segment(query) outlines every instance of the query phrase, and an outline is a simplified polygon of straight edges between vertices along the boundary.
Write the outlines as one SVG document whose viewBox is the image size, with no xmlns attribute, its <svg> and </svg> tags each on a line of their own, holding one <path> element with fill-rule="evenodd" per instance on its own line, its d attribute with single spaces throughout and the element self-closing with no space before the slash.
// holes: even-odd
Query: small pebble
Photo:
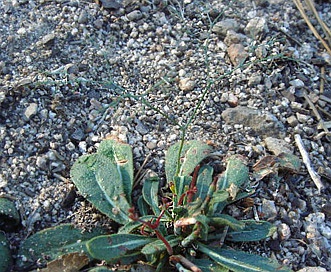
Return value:
<svg viewBox="0 0 331 272">
<path fill-rule="evenodd" d="M 34 103 L 31 103 L 26 109 L 24 113 L 25 117 L 28 119 L 29 119 L 36 115 L 38 110 L 38 104 Z"/>
</svg>

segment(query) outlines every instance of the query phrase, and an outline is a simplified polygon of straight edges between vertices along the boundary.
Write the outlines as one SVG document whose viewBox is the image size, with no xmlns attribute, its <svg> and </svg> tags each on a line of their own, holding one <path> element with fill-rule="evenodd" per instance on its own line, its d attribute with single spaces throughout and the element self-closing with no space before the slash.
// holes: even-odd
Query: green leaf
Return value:
<svg viewBox="0 0 331 272">
<path fill-rule="evenodd" d="M 199 198 L 203 200 L 201 201 L 205 200 L 205 199 L 208 194 L 209 188 L 211 183 L 213 179 L 213 167 L 212 167 L 209 165 L 205 165 L 201 167 L 199 171 L 197 180 L 196 184 L 197 190 L 196 198 Z"/>
<path fill-rule="evenodd" d="M 145 245 L 141 250 L 141 252 L 145 255 L 149 255 L 158 254 L 162 252 L 167 250 L 167 249 L 164 243 L 160 240 L 156 240 L 152 242 Z M 169 242 L 169 243 L 171 247 L 175 247 L 176 246 L 180 243 L 181 239 L 182 238 L 172 235 L 164 238 Z"/>
<path fill-rule="evenodd" d="M 183 176 L 179 177 L 175 177 L 174 179 L 175 181 L 176 195 L 174 196 L 175 208 L 183 194 L 187 192 L 189 188 L 192 178 L 191 176 Z M 187 196 L 185 196 L 183 200 L 184 203 L 185 201 Z M 182 204 L 184 204 L 183 202 Z"/>
<path fill-rule="evenodd" d="M 210 222 L 209 224 L 213 226 L 218 227 L 228 226 L 231 228 L 229 229 L 237 230 L 241 230 L 245 227 L 245 223 L 242 220 L 240 221 L 229 215 L 225 214 L 221 214 L 215 217 L 209 217 Z"/>
<path fill-rule="evenodd" d="M 121 224 L 125 224 L 130 220 L 128 216 L 128 210 L 131 206 L 127 199 L 122 178 L 122 174 L 119 170 L 118 172 L 119 166 L 115 164 L 106 156 L 96 153 L 96 154 L 80 156 L 71 169 L 71 173 L 72 179 L 81 194 L 99 210 L 115 221 Z"/>
<path fill-rule="evenodd" d="M 229 272 L 229 269 L 224 267 L 217 263 L 208 259 L 193 259 L 192 262 L 204 272 Z"/>
<path fill-rule="evenodd" d="M 0 232 L 0 271 L 6 272 L 4 271 L 10 271 L 10 268 L 12 264 L 12 256 L 10 250 L 10 246 L 8 241 L 6 238 L 5 234 L 2 232 Z"/>
<path fill-rule="evenodd" d="M 5 197 L 0 197 L 0 230 L 11 230 L 18 225 L 19 225 L 20 221 L 20 216 L 15 206 L 14 202 L 9 199 Z"/>
<path fill-rule="evenodd" d="M 217 191 L 212 194 L 212 197 L 209 204 L 208 211 L 208 215 L 221 214 L 224 208 L 229 204 L 228 200 L 229 196 L 229 193 L 226 191 Z"/>
<path fill-rule="evenodd" d="M 116 260 L 125 256 L 136 252 L 132 252 L 132 251 L 140 248 L 149 243 L 153 242 L 155 239 L 152 238 L 134 234 L 114 234 L 110 235 L 104 235 L 96 237 L 87 242 L 87 248 L 92 257 L 99 260 L 104 260 L 110 263 L 112 260 Z"/>
<path fill-rule="evenodd" d="M 193 140 L 195 141 L 188 141 L 184 143 L 181 150 L 181 142 L 173 145 L 168 149 L 165 160 L 165 169 L 167 181 L 169 183 L 175 182 L 174 177 L 177 176 L 189 176 L 194 170 L 197 165 L 198 164 L 209 155 L 212 149 L 210 146 L 200 141 Z"/>
<path fill-rule="evenodd" d="M 158 206 L 158 196 L 159 184 L 159 180 L 155 173 L 150 171 L 148 173 L 147 172 L 148 176 L 144 181 L 143 186 L 143 192 L 142 190 L 143 197 L 145 201 L 152 209 L 155 215 L 158 216 L 161 212 Z"/>
<path fill-rule="evenodd" d="M 137 204 L 140 215 L 145 216 L 147 216 L 148 215 L 150 211 L 149 210 L 150 206 L 146 202 L 144 199 L 142 195 L 141 195 L 138 197 Z"/>
<path fill-rule="evenodd" d="M 122 233 L 123 234 L 132 232 L 139 228 L 141 225 L 142 227 L 142 223 L 138 221 L 130 221 L 119 229 L 118 233 Z M 140 217 L 140 219 L 146 222 L 151 220 L 155 219 L 155 216 L 153 215 L 148 215 Z"/>
<path fill-rule="evenodd" d="M 261 240 L 271 236 L 276 230 L 276 227 L 274 226 L 270 223 L 266 221 L 245 220 L 241 220 L 242 224 L 243 222 L 245 227 L 240 230 L 234 231 L 236 230 L 229 230 L 227 236 L 226 235 L 226 240 L 236 242 L 261 241 L 259 240 Z"/>
<path fill-rule="evenodd" d="M 82 252 L 88 254 L 86 246 L 86 242 L 92 238 L 103 233 L 103 231 L 99 229 L 94 229 L 93 232 L 82 232 L 82 230 L 74 228 L 71 224 L 64 224 L 62 225 L 50 228 L 40 231 L 26 239 L 21 245 L 18 254 L 17 266 L 22 269 L 26 269 L 37 262 L 44 264 L 56 259 L 61 256 L 69 253 Z"/>
<path fill-rule="evenodd" d="M 210 247 L 198 242 L 198 250 L 205 254 L 218 263 L 234 272 L 271 272 L 280 271 L 287 272 L 292 271 L 286 267 L 271 259 L 262 257 L 257 255 L 250 254 L 242 251 L 227 249 L 216 247 Z"/>
<path fill-rule="evenodd" d="M 98 153 L 104 155 L 110 159 L 116 166 L 117 170 L 120 175 L 123 186 L 124 192 L 128 202 L 131 204 L 131 198 L 133 183 L 133 161 L 132 150 L 130 145 L 117 142 L 113 140 L 105 140 L 100 143 L 98 149 Z"/>
<path fill-rule="evenodd" d="M 245 165 L 247 164 L 245 158 L 240 155 L 232 155 L 234 156 L 230 156 L 227 160 L 227 164 L 226 171 L 222 174 L 217 182 L 217 186 L 219 190 L 222 190 L 229 189 L 231 184 L 233 184 L 239 187 L 241 186 L 249 180 L 249 170 L 247 166 Z"/>
</svg>

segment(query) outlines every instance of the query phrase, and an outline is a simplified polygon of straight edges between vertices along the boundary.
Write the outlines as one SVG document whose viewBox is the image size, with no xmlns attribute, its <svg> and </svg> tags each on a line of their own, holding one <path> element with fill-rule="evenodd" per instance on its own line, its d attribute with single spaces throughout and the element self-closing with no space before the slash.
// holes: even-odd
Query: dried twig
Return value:
<svg viewBox="0 0 331 272">
<path fill-rule="evenodd" d="M 311 164 L 311 162 L 308 153 L 305 148 L 300 135 L 299 134 L 295 134 L 297 135 L 294 135 L 295 141 L 297 145 L 303 159 L 303 161 L 313 181 L 318 189 L 319 192 L 319 194 L 324 187 L 320 177 Z"/>
<path fill-rule="evenodd" d="M 293 0 L 299 11 L 301 15 L 305 21 L 309 28 L 313 33 L 317 39 L 321 42 L 329 54 L 331 55 L 331 49 L 327 43 L 319 34 L 315 28 L 312 24 L 310 20 L 306 14 L 306 13 L 302 4 L 300 1 L 301 0 Z"/>
<path fill-rule="evenodd" d="M 314 104 L 310 99 L 307 94 L 306 91 L 303 91 L 303 96 L 309 105 L 314 114 L 317 119 L 319 123 L 319 125 L 325 132 L 329 133 L 329 132 L 328 128 L 324 125 L 324 121 L 318 111 Z"/>
<path fill-rule="evenodd" d="M 325 78 L 325 68 L 323 65 L 321 68 L 320 83 L 320 93 L 323 94 L 324 92 L 324 87 L 326 79 Z"/>
<path fill-rule="evenodd" d="M 328 43 L 331 44 L 331 32 L 327 25 L 324 22 L 321 18 L 316 10 L 316 9 L 312 0 L 305 0 L 306 3 L 309 8 L 313 13 L 318 22 L 322 28 L 327 40 L 328 40 Z"/>
</svg>

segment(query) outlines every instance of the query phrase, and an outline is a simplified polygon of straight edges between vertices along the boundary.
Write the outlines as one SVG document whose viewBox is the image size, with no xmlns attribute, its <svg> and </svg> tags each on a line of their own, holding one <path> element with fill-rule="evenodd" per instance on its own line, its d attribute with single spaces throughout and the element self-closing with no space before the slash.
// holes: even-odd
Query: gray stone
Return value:
<svg viewBox="0 0 331 272">
<path fill-rule="evenodd" d="M 86 11 L 84 9 L 79 16 L 78 19 L 78 23 L 83 24 L 87 23 L 88 21 L 88 15 Z"/>
<path fill-rule="evenodd" d="M 77 129 L 72 133 L 71 138 L 75 140 L 80 141 L 84 138 L 85 135 L 83 130 L 80 128 Z"/>
<path fill-rule="evenodd" d="M 28 119 L 29 119 L 36 115 L 38 110 L 38 105 L 35 103 L 31 103 L 26 109 L 24 113 L 25 117 Z"/>
<path fill-rule="evenodd" d="M 289 239 L 291 235 L 291 231 L 289 226 L 287 224 L 283 223 L 281 223 L 277 228 L 278 234 L 280 238 L 280 240 L 287 240 Z"/>
<path fill-rule="evenodd" d="M 37 156 L 36 163 L 37 167 L 43 170 L 47 170 L 47 158 L 44 156 L 39 156 L 38 158 Z"/>
<path fill-rule="evenodd" d="M 182 78 L 184 79 L 180 79 L 179 84 L 179 88 L 183 91 L 190 91 L 194 89 L 195 87 L 195 81 L 194 81 L 189 78 Z"/>
<path fill-rule="evenodd" d="M 274 220 L 276 218 L 277 214 L 276 206 L 274 201 L 269 200 L 265 199 L 263 199 L 262 202 L 262 212 L 264 216 L 263 216 L 265 220 Z"/>
<path fill-rule="evenodd" d="M 260 84 L 260 83 L 262 79 L 261 75 L 254 75 L 250 77 L 248 81 L 248 85 L 251 86 L 255 86 L 259 84 Z"/>
<path fill-rule="evenodd" d="M 135 120 L 135 121 L 137 124 L 136 129 L 141 135 L 145 135 L 149 132 L 145 125 L 138 119 Z"/>
<path fill-rule="evenodd" d="M 272 137 L 267 137 L 264 141 L 266 145 L 267 149 L 276 155 L 278 155 L 284 152 L 290 154 L 292 154 L 293 153 L 289 144 L 285 141 L 284 140 Z"/>
<path fill-rule="evenodd" d="M 234 19 L 225 19 L 225 20 L 218 22 L 213 26 L 212 31 L 217 34 L 219 34 L 225 36 L 229 30 L 232 30 L 236 32 L 239 28 L 239 26 L 236 20 Z"/>
<path fill-rule="evenodd" d="M 137 21 L 141 19 L 143 15 L 141 12 L 142 11 L 136 10 L 133 11 L 127 14 L 127 19 L 130 21 Z"/>
<path fill-rule="evenodd" d="M 292 115 L 286 119 L 288 123 L 291 127 L 295 127 L 299 123 L 297 119 L 294 115 Z"/>
<path fill-rule="evenodd" d="M 265 31 L 268 31 L 267 22 L 265 18 L 261 17 L 254 17 L 256 18 L 252 18 L 248 23 L 245 28 L 245 33 L 249 36 L 253 38 L 257 38 L 260 35 Z"/>
<path fill-rule="evenodd" d="M 51 33 L 46 35 L 42 38 L 41 43 L 43 45 L 48 45 L 52 44 L 55 38 L 55 34 L 53 33 Z"/>
<path fill-rule="evenodd" d="M 303 81 L 299 79 L 294 79 L 296 80 L 293 80 L 289 82 L 291 86 L 293 86 L 297 88 L 299 88 L 304 87 L 304 83 Z"/>
<path fill-rule="evenodd" d="M 228 48 L 227 50 L 229 57 L 231 61 L 234 66 L 237 66 L 241 64 L 245 61 L 248 56 L 248 54 L 242 44 L 231 44 Z"/>
<path fill-rule="evenodd" d="M 276 117 L 270 113 L 263 113 L 258 110 L 249 108 L 247 107 L 239 106 L 234 108 L 228 108 L 222 112 L 222 118 L 224 119 L 225 123 L 229 125 L 240 124 L 247 127 L 251 127 L 253 131 L 262 136 L 280 136 L 284 130 L 284 125 L 279 121 L 278 121 Z"/>
</svg>

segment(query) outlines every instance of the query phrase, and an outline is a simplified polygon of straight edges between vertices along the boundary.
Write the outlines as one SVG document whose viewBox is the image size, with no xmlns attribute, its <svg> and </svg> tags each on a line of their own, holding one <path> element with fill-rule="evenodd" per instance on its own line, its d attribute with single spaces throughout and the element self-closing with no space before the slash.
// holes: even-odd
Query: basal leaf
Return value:
<svg viewBox="0 0 331 272">
<path fill-rule="evenodd" d="M 75 228 L 69 224 L 65 224 L 50 228 L 40 231 L 26 239 L 21 245 L 18 254 L 17 266 L 22 269 L 26 269 L 37 262 L 43 264 L 54 260 L 63 255 L 76 252 L 85 253 L 89 256 L 86 246 L 87 241 L 92 238 L 103 233 L 103 231 L 99 229 L 94 229 L 93 232 L 82 232 L 82 230 Z"/>
<path fill-rule="evenodd" d="M 217 227 L 221 227 L 228 226 L 233 230 L 243 230 L 245 226 L 245 224 L 242 220 L 238 220 L 231 216 L 226 214 L 220 214 L 220 215 L 212 217 L 209 217 L 210 223 L 212 226 Z"/>
<path fill-rule="evenodd" d="M 127 200 L 127 197 L 124 189 L 124 185 L 121 177 L 121 173 L 118 169 L 118 166 L 112 162 L 109 158 L 103 155 L 97 153 L 95 154 L 80 156 L 71 169 L 71 174 L 72 180 L 82 195 L 95 206 L 95 207 L 115 221 L 121 224 L 125 224 L 129 221 L 128 210 L 131 206 Z"/>
<path fill-rule="evenodd" d="M 229 272 L 229 269 L 222 266 L 216 262 L 213 261 L 209 259 L 193 259 L 192 262 L 204 272 Z"/>
<path fill-rule="evenodd" d="M 181 206 L 186 200 L 187 196 L 186 194 L 184 198 L 181 197 L 188 191 L 191 181 L 192 181 L 192 177 L 190 176 L 183 176 L 179 177 L 176 177 L 174 178 L 176 191 L 176 195 L 174 197 L 175 206 L 177 206 L 177 205 L 181 198 L 182 198 L 182 201 Z"/>
<path fill-rule="evenodd" d="M 147 216 L 149 213 L 150 206 L 149 205 L 144 199 L 145 198 L 141 195 L 138 197 L 137 204 L 140 215 L 145 216 Z"/>
<path fill-rule="evenodd" d="M 167 249 L 164 243 L 160 240 L 156 240 L 152 242 L 145 245 L 141 250 L 141 252 L 145 255 L 151 255 L 160 253 L 167 250 Z M 182 238 L 173 235 L 171 236 L 165 237 L 165 239 L 169 242 L 170 246 L 174 247 L 178 245 L 180 243 L 181 239 Z"/>
<path fill-rule="evenodd" d="M 218 263 L 234 272 L 273 272 L 277 271 L 290 272 L 291 270 L 285 266 L 279 264 L 277 261 L 259 256 L 251 254 L 241 251 L 234 250 L 217 247 L 210 247 L 205 245 L 201 243 L 198 243 L 198 250 L 205 254 Z"/>
<path fill-rule="evenodd" d="M 118 233 L 126 234 L 134 231 L 143 225 L 142 224 L 142 223 L 138 221 L 130 221 L 119 229 Z M 152 215 L 147 215 L 145 216 L 141 216 L 140 219 L 147 222 L 148 221 L 152 220 L 156 217 Z"/>
<path fill-rule="evenodd" d="M 8 241 L 6 238 L 5 234 L 0 231 L 0 271 L 10 271 L 10 268 L 12 264 L 12 256 L 10 250 L 10 246 Z"/>
<path fill-rule="evenodd" d="M 236 242 L 261 241 L 259 240 L 261 240 L 271 236 L 276 230 L 276 227 L 274 226 L 270 223 L 266 221 L 244 220 L 239 221 L 243 223 L 244 223 L 244 227 L 242 229 L 238 230 L 229 230 L 227 236 L 226 235 L 226 240 Z"/>
<path fill-rule="evenodd" d="M 116 168 L 121 178 L 121 183 L 123 184 L 124 192 L 128 202 L 131 204 L 131 196 L 133 184 L 133 161 L 132 150 L 130 145 L 121 143 L 117 141 L 111 140 L 104 140 L 99 145 L 97 153 L 104 155 L 110 159 L 116 166 Z"/>
<path fill-rule="evenodd" d="M 110 235 L 104 235 L 96 237 L 87 242 L 87 248 L 92 257 L 99 260 L 104 260 L 110 262 L 113 260 L 118 260 L 118 259 L 135 253 L 134 250 L 138 249 L 149 243 L 154 241 L 156 239 L 140 235 L 132 234 L 114 234 Z"/>
<path fill-rule="evenodd" d="M 227 160 L 227 165 L 226 170 L 220 177 L 217 182 L 217 186 L 219 190 L 224 190 L 229 188 L 232 183 L 238 187 L 240 187 L 241 186 L 249 180 L 249 170 L 247 166 L 245 165 L 247 164 L 244 158 L 240 155 L 232 155 L 234 156 L 230 156 Z"/>
<path fill-rule="evenodd" d="M 199 171 L 197 180 L 196 185 L 197 189 L 197 193 L 195 198 L 199 198 L 203 200 L 201 201 L 205 200 L 205 199 L 208 194 L 209 188 L 213 178 L 213 167 L 212 167 L 209 165 L 205 165 L 201 167 Z"/>
<path fill-rule="evenodd" d="M 181 150 L 181 142 L 173 145 L 168 149 L 166 156 L 165 169 L 167 181 L 169 183 L 174 182 L 174 176 L 189 176 L 194 170 L 197 165 L 198 164 L 209 155 L 212 149 L 210 146 L 200 141 L 186 141 L 183 145 Z"/>
<path fill-rule="evenodd" d="M 143 186 L 143 192 L 142 190 L 144 200 L 152 209 L 155 215 L 159 215 L 160 214 L 160 210 L 158 206 L 158 196 L 159 184 L 159 180 L 155 173 L 150 171 L 151 172 L 147 172 L 148 176 L 144 181 Z"/>
<path fill-rule="evenodd" d="M 13 201 L 5 197 L 0 197 L 0 230 L 5 230 L 3 231 L 11 230 L 20 224 L 20 216 L 18 211 L 17 210 Z"/>
</svg>

